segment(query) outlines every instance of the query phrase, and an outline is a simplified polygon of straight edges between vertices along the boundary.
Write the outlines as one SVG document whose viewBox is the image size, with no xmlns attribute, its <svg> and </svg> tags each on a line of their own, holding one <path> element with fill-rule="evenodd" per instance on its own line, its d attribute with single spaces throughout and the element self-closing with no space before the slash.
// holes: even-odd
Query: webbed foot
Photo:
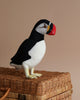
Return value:
<svg viewBox="0 0 80 100">
<path fill-rule="evenodd" d="M 26 77 L 32 79 L 37 79 L 37 76 L 33 75 L 29 75 L 29 76 Z"/>
<path fill-rule="evenodd" d="M 36 73 L 31 74 L 37 77 L 41 77 L 42 75 L 43 74 Z"/>
</svg>

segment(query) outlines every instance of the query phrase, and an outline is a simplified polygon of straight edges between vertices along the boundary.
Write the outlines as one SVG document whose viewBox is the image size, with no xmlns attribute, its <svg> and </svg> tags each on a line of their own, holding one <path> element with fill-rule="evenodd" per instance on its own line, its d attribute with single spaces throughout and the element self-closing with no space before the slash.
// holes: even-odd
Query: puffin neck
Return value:
<svg viewBox="0 0 80 100">
<path fill-rule="evenodd" d="M 30 37 L 28 38 L 37 42 L 43 40 L 44 40 L 44 35 L 37 32 L 38 31 L 33 30 L 31 33 Z"/>
</svg>

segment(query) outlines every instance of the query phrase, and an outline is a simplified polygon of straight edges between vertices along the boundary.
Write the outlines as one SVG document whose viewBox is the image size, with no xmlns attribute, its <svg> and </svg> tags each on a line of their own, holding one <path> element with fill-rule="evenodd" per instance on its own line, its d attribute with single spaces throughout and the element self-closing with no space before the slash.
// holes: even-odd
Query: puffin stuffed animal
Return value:
<svg viewBox="0 0 80 100">
<path fill-rule="evenodd" d="M 37 64 L 39 64 L 42 59 L 43 58 L 46 51 L 46 46 L 44 38 L 45 33 L 46 34 L 51 35 L 55 35 L 56 31 L 56 26 L 52 23 L 49 21 L 45 19 L 42 19 L 38 21 L 35 25 L 31 33 L 31 34 L 28 39 L 24 40 L 22 44 L 20 46 L 17 52 L 16 53 L 11 59 L 10 65 L 15 67 L 17 69 L 24 68 L 25 74 L 27 78 L 32 78 L 30 79 L 36 78 L 42 76 L 42 74 L 38 73 L 34 73 L 34 69 Z M 30 70 L 32 71 L 29 71 Z"/>
</svg>

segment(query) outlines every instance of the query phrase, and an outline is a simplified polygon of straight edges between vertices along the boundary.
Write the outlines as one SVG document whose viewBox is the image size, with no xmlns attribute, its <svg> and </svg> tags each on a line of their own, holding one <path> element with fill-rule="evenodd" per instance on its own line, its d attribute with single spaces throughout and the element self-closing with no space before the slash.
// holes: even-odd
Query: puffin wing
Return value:
<svg viewBox="0 0 80 100">
<path fill-rule="evenodd" d="M 12 63 L 16 64 L 21 65 L 23 61 L 30 59 L 31 57 L 28 53 L 31 48 L 35 45 L 34 41 L 27 39 L 20 45 L 20 46 L 17 52 L 11 59 L 10 65 Z"/>
</svg>

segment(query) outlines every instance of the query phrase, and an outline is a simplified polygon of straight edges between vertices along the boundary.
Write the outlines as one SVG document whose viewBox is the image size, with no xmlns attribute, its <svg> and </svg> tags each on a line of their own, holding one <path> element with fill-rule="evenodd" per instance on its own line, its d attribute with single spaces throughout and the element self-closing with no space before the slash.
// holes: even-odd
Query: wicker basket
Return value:
<svg viewBox="0 0 80 100">
<path fill-rule="evenodd" d="M 5 95 L 2 97 L 7 97 L 3 100 L 71 100 L 72 87 L 70 73 L 66 72 L 65 73 L 63 72 L 56 72 L 40 71 L 36 71 L 37 73 L 41 73 L 43 76 L 37 79 L 28 79 L 26 78 L 23 70 L 16 71 L 15 69 L 4 68 L 0 68 L 0 90 L 1 88 L 0 96 Z M 4 93 L 7 88 L 7 91 L 4 95 Z M 0 100 L 2 100 L 1 98 Z"/>
</svg>

